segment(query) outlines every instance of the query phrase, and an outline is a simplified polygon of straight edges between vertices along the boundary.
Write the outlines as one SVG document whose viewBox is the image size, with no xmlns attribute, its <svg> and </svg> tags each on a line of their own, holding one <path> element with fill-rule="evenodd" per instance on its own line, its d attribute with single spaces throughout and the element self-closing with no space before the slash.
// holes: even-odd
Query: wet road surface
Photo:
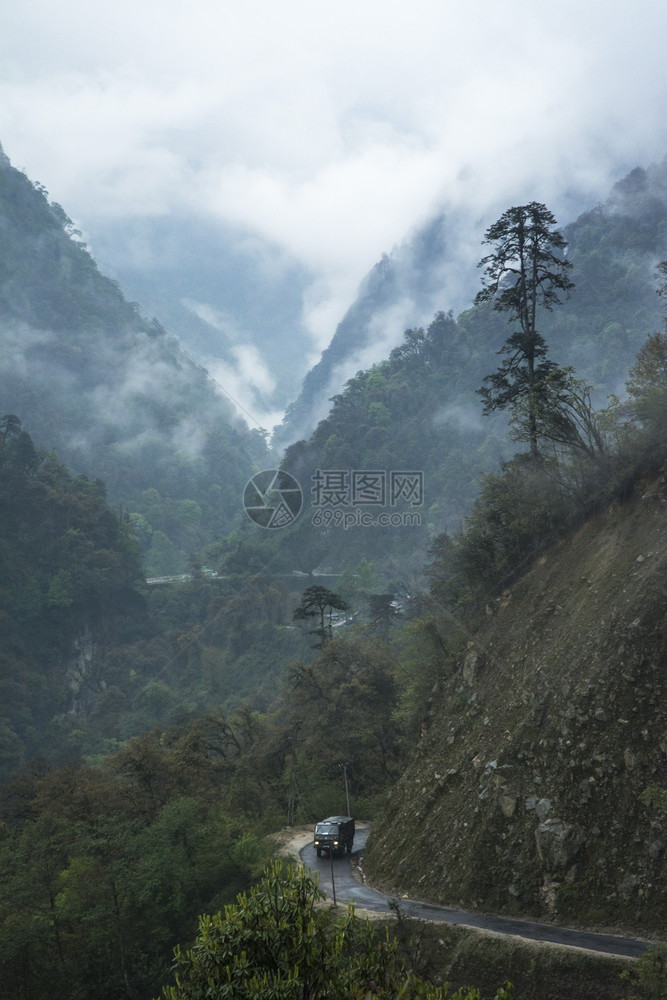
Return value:
<svg viewBox="0 0 667 1000">
<path fill-rule="evenodd" d="M 299 852 L 301 860 L 314 872 L 319 873 L 319 887 L 328 897 L 332 897 L 332 869 L 336 900 L 340 904 L 352 903 L 359 908 L 388 914 L 392 900 L 397 902 L 402 912 L 408 916 L 439 922 L 465 925 L 495 932 L 625 957 L 638 957 L 646 951 L 650 942 L 618 936 L 557 927 L 526 920 L 468 912 L 386 895 L 359 882 L 355 876 L 353 867 L 346 856 L 317 858 L 315 849 L 310 842 Z M 363 851 L 369 831 L 367 826 L 357 824 L 352 857 Z"/>
</svg>

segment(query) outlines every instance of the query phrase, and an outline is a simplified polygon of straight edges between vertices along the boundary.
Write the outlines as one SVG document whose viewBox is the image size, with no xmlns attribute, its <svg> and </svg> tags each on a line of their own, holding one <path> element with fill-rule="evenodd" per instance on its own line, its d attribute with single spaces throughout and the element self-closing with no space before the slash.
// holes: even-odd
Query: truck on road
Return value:
<svg viewBox="0 0 667 1000">
<path fill-rule="evenodd" d="M 355 822 L 353 818 L 348 816 L 330 816 L 316 824 L 314 832 L 314 845 L 319 858 L 324 852 L 330 855 L 334 854 L 351 853 L 355 831 Z"/>
</svg>

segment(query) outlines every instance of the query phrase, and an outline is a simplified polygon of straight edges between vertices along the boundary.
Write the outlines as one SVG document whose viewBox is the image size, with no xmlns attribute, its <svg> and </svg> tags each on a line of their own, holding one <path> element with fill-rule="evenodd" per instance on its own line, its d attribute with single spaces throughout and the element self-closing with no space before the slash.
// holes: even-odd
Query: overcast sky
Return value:
<svg viewBox="0 0 667 1000">
<path fill-rule="evenodd" d="M 0 140 L 13 163 L 43 184 L 91 240 L 107 216 L 132 219 L 147 214 L 207 212 L 258 231 L 311 269 L 316 279 L 307 317 L 314 334 L 326 343 L 362 277 L 377 259 L 441 204 L 465 204 L 483 231 L 505 207 L 534 199 L 546 202 L 559 218 L 569 205 L 598 199 L 627 169 L 662 159 L 667 153 L 667 4 L 660 0 L 347 0 L 319 4 L 316 0 L 117 0 L 103 5 L 84 0 L 24 0 L 6 7 L 0 31 Z"/>
</svg>

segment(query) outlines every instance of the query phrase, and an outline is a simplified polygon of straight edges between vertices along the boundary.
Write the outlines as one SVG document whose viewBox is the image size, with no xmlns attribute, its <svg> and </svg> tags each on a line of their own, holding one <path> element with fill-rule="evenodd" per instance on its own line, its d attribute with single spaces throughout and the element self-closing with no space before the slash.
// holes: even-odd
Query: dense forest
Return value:
<svg viewBox="0 0 667 1000">
<path fill-rule="evenodd" d="M 93 641 L 101 643 L 132 638 L 144 604 L 135 587 L 142 577 L 137 547 L 129 527 L 121 523 L 106 504 L 103 484 L 72 476 L 51 454 L 39 453 L 15 416 L 7 415 L 0 422 L 0 516 L 2 524 L 0 614 L 3 623 L 2 666 L 2 774 L 6 776 L 32 757 L 51 753 L 57 744 L 64 748 L 55 719 L 75 703 L 78 683 L 84 683 L 85 665 Z"/>
<path fill-rule="evenodd" d="M 7 415 L 0 424 L 0 488 L 2 585 L 0 607 L 3 624 L 2 671 L 3 738 L 0 773 L 5 777 L 35 756 L 65 758 L 107 751 L 156 724 L 183 722 L 214 704 L 236 705 L 251 695 L 257 707 L 266 707 L 277 694 L 280 665 L 309 649 L 300 631 L 286 626 L 297 598 L 292 581 L 269 580 L 251 575 L 212 580 L 194 569 L 190 578 L 158 587 L 146 587 L 137 539 L 131 521 L 107 505 L 103 484 L 70 474 L 51 453 L 39 452 L 16 416 Z"/>
<path fill-rule="evenodd" d="M 327 639 L 312 659 L 310 627 L 274 626 L 271 617 L 285 618 L 285 595 L 254 579 L 227 596 L 203 577 L 181 587 L 145 591 L 130 530 L 105 503 L 102 487 L 67 473 L 52 457 L 39 453 L 15 419 L 5 417 L 2 450 L 3 621 L 9 630 L 2 654 L 3 760 L 0 915 L 2 943 L 0 996 L 10 997 L 149 995 L 166 979 L 172 947 L 192 936 L 196 914 L 218 910 L 255 879 L 271 853 L 263 835 L 287 822 L 312 820 L 341 798 L 338 740 L 322 746 L 322 729 L 336 732 L 345 744 L 356 808 L 370 815 L 383 789 L 398 776 L 425 691 L 400 683 L 410 659 L 400 664 L 381 640 L 388 621 L 359 628 L 347 640 Z M 233 709 L 224 667 L 224 643 L 238 673 L 253 658 L 256 690 Z M 268 680 L 261 672 L 261 631 L 266 630 L 275 686 L 259 697 Z M 433 655 L 430 628 L 415 621 L 416 646 Z M 191 617 L 212 605 L 215 610 L 205 632 Z M 281 629 L 290 637 L 290 645 L 280 644 Z"/>
<path fill-rule="evenodd" d="M 667 457 L 667 334 L 660 333 L 667 275 L 665 169 L 633 172 L 607 202 L 562 231 L 539 203 L 512 209 L 487 231 L 482 290 L 475 305 L 458 317 L 440 310 L 427 327 L 410 328 L 390 356 L 348 381 L 309 440 L 290 445 L 281 464 L 304 489 L 304 510 L 291 526 L 263 531 L 242 512 L 243 487 L 253 473 L 274 463 L 263 437 L 236 421 L 204 372 L 99 273 L 63 211 L 2 160 L 4 254 L 0 304 L 4 355 L 0 369 L 0 615 L 1 627 L 0 998 L 109 998 L 207 996 L 206 961 L 223 971 L 233 955 L 258 944 L 242 921 L 267 920 L 263 941 L 294 912 L 261 908 L 268 897 L 313 907 L 316 891 L 300 875 L 273 867 L 253 889 L 272 853 L 266 833 L 343 809 L 341 745 L 356 815 L 375 818 L 418 750 L 435 692 L 454 677 L 487 610 L 546 547 L 610 504 L 624 505 L 640 484 L 657 477 Z M 447 997 L 445 985 L 411 978 L 388 940 L 312 911 L 312 950 L 302 959 L 315 995 Z M 258 951 L 251 970 L 235 965 L 234 996 L 291 996 L 306 988 L 291 966 L 266 968 Z M 388 509 L 400 521 L 343 527 L 335 512 L 352 500 L 345 479 L 317 494 L 322 475 L 364 473 L 356 500 L 374 515 Z M 525 230 L 533 241 L 532 299 L 508 279 L 506 243 Z M 403 475 L 396 493 L 368 492 L 387 479 Z M 465 704 L 455 692 L 440 708 L 456 717 Z M 318 981 L 314 970 L 331 954 L 331 981 Z M 355 961 L 340 963 L 349 941 Z"/>
</svg>

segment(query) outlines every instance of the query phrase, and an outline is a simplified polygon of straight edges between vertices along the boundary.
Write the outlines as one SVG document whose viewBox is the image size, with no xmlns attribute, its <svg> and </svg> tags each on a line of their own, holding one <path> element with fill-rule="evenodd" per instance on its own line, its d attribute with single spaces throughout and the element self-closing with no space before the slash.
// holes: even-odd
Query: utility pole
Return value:
<svg viewBox="0 0 667 1000">
<path fill-rule="evenodd" d="M 348 785 L 347 776 L 347 767 L 350 765 L 346 762 L 338 765 L 343 769 L 344 777 L 344 782 L 346 799 L 347 811 L 347 815 L 350 816 L 350 806 Z"/>
<path fill-rule="evenodd" d="M 332 847 L 330 847 L 329 851 L 331 874 L 332 894 L 334 907 L 337 907 L 336 897 L 335 882 L 334 878 L 333 857 L 334 852 Z"/>
<path fill-rule="evenodd" d="M 296 782 L 294 769 L 292 766 L 290 785 L 290 789 L 287 810 L 287 826 L 293 826 L 295 822 L 296 802 Z"/>
</svg>

